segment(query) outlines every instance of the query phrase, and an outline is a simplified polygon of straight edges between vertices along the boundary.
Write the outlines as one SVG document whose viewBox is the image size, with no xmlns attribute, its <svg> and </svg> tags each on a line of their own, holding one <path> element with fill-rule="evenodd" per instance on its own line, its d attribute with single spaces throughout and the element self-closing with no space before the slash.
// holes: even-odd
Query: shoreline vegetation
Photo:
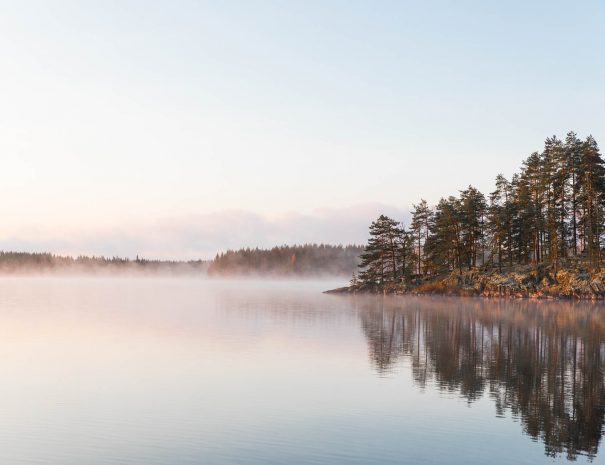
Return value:
<svg viewBox="0 0 605 465">
<path fill-rule="evenodd" d="M 596 141 L 591 135 L 581 141 L 574 132 L 568 132 L 564 141 L 554 136 L 547 138 L 542 152 L 535 152 L 523 161 L 521 169 L 508 180 L 501 173 L 495 179 L 495 190 L 486 196 L 473 186 L 461 190 L 458 195 L 441 198 L 436 206 L 431 206 L 423 199 L 413 207 L 409 228 L 383 214 L 370 225 L 370 238 L 360 258 L 359 271 L 353 275 L 349 286 L 326 292 L 339 293 L 431 294 L 493 297 L 605 299 L 605 272 L 603 268 L 603 241 L 605 234 L 605 164 Z"/>
</svg>

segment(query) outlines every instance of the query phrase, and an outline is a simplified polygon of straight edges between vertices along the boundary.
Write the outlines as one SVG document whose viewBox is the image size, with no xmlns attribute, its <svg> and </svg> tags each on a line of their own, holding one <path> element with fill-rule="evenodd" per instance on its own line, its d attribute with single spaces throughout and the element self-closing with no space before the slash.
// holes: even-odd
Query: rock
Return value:
<svg viewBox="0 0 605 465">
<path fill-rule="evenodd" d="M 501 273 L 493 269 L 474 270 L 429 276 L 418 278 L 406 283 L 399 282 L 382 284 L 363 284 L 335 289 L 325 292 L 337 294 L 373 293 L 401 295 L 406 294 L 420 295 L 425 294 L 436 294 L 470 296 L 548 299 L 556 298 L 599 299 L 605 297 L 605 271 L 590 274 L 584 269 L 561 267 L 555 275 L 552 267 L 541 265 L 536 268 L 529 266 L 519 266 L 512 270 Z"/>
</svg>

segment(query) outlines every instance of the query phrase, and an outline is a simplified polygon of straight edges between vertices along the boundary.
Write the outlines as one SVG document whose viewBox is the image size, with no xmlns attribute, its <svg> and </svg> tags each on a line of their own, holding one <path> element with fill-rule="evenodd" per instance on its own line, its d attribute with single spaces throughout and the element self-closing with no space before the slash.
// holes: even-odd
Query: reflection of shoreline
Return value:
<svg viewBox="0 0 605 465">
<path fill-rule="evenodd" d="M 400 358 L 405 357 L 411 361 L 414 379 L 420 386 L 435 385 L 440 389 L 457 392 L 472 402 L 487 393 L 495 402 L 497 414 L 501 415 L 508 410 L 521 422 L 526 433 L 544 443 L 546 455 L 553 456 L 565 453 L 570 460 L 579 455 L 596 456 L 605 419 L 605 352 L 600 351 L 605 343 L 605 307 L 595 304 L 519 301 L 495 301 L 428 298 L 392 299 L 355 299 L 364 334 L 367 338 L 372 362 L 379 374 L 389 373 Z"/>
</svg>

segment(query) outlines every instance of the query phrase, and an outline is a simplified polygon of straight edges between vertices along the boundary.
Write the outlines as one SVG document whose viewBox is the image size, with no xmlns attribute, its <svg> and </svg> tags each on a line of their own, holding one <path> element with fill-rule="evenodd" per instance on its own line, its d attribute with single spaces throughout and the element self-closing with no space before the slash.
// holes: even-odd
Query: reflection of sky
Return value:
<svg viewBox="0 0 605 465">
<path fill-rule="evenodd" d="M 247 463 L 251 464 L 294 463 L 342 464 L 365 463 L 546 463 L 542 445 L 525 438 L 518 423 L 495 417 L 494 404 L 486 397 L 469 405 L 455 393 L 444 393 L 430 386 L 423 389 L 413 382 L 408 360 L 403 359 L 388 376 L 378 377 L 369 359 L 367 342 L 359 326 L 354 300 L 319 294 L 327 283 L 206 283 L 194 280 L 121 280 L 11 279 L 0 282 L 0 355 L 3 377 L 0 387 L 0 463 L 101 464 Z"/>
<path fill-rule="evenodd" d="M 432 2 L 321 2 L 179 2 L 178 6 L 159 1 L 85 2 L 31 0 L 4 3 L 0 20 L 0 76 L 0 150 L 3 162 L 0 181 L 0 215 L 4 220 L 0 246 L 42 244 L 63 250 L 134 255 L 150 247 L 141 239 L 157 220 L 200 228 L 192 216 L 240 210 L 263 217 L 307 213 L 322 207 L 341 209 L 370 202 L 406 208 L 423 196 L 432 203 L 473 183 L 487 195 L 499 170 L 509 177 L 527 154 L 539 149 L 544 138 L 574 129 L 584 138 L 590 132 L 603 142 L 604 66 L 601 31 L 605 12 L 602 2 L 582 2 L 576 9 L 563 2 Z M 170 252 L 176 255 L 208 253 L 183 233 Z M 344 229 L 342 241 L 358 240 Z M 170 244 L 172 237 L 163 231 L 160 239 Z M 260 231 L 248 240 L 264 241 Z M 213 250 L 232 245 L 228 239 Z M 112 231 L 111 237 L 94 233 Z"/>
</svg>

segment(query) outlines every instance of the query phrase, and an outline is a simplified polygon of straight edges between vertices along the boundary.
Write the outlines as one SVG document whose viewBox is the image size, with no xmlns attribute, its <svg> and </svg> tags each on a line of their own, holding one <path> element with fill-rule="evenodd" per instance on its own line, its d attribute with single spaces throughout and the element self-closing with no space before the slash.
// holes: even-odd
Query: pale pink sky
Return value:
<svg viewBox="0 0 605 465">
<path fill-rule="evenodd" d="M 187 258 L 207 257 L 224 248 L 307 241 L 348 243 L 365 241 L 365 227 L 377 214 L 390 212 L 400 220 L 422 196 L 432 203 L 471 184 L 488 194 L 499 171 L 509 177 L 531 151 L 539 150 L 545 137 L 574 129 L 582 138 L 591 133 L 601 142 L 605 137 L 605 62 L 601 33 L 605 10 L 598 2 L 588 2 L 580 9 L 550 2 L 517 3 L 483 2 L 466 9 L 447 2 L 333 2 L 85 2 L 28 0 L 3 2 L 0 17 L 0 199 L 0 249 L 48 250 L 53 252 Z"/>
</svg>

